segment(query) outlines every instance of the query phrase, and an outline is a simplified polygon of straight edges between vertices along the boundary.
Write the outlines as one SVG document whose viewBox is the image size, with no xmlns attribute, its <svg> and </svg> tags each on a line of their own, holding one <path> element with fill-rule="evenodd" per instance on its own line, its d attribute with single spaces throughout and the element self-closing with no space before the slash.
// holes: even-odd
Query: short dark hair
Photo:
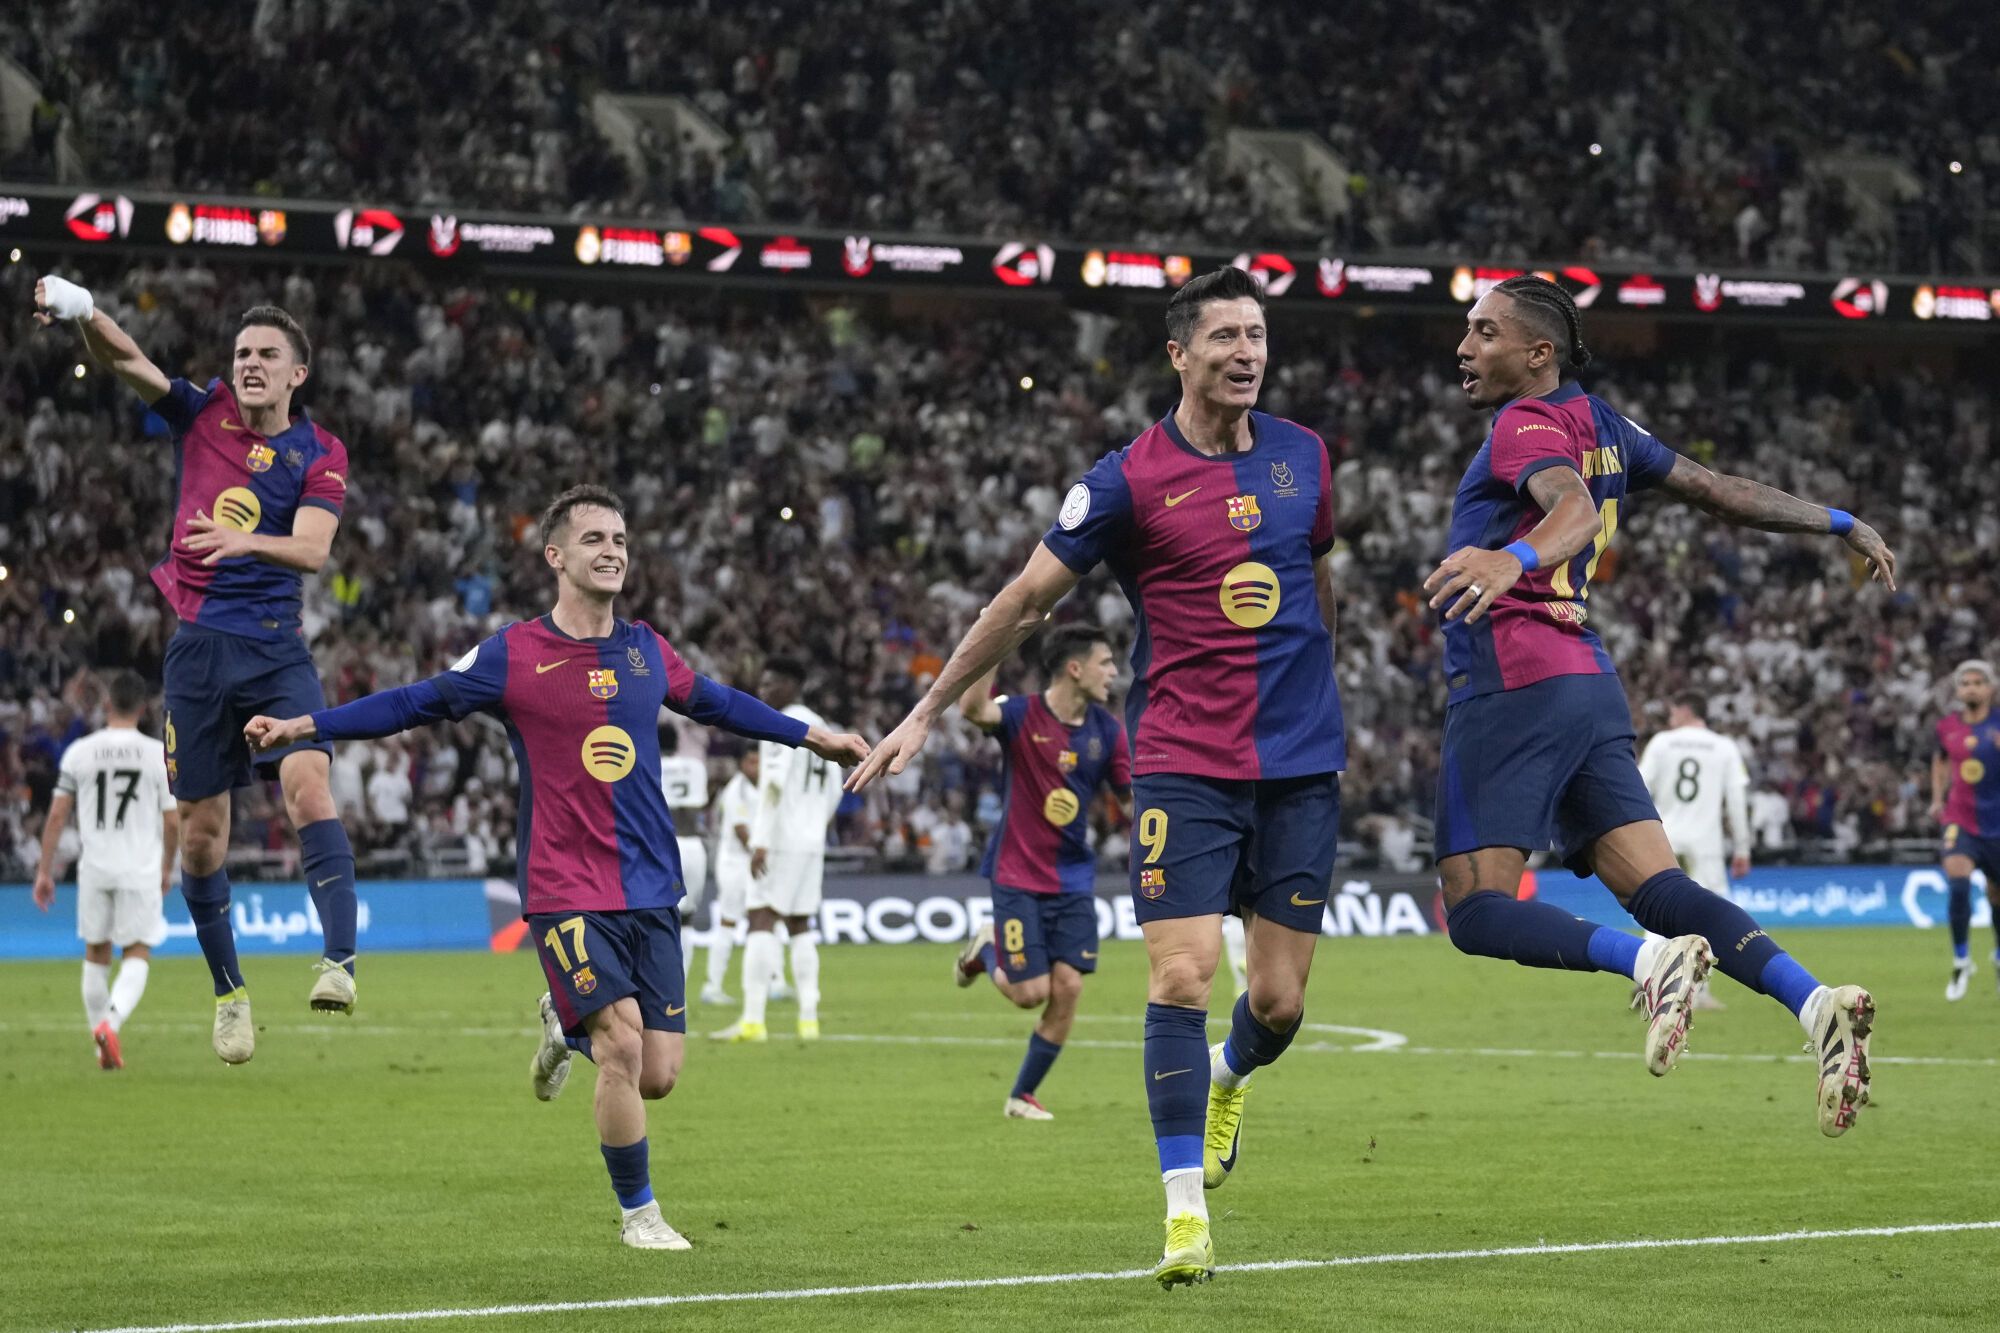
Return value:
<svg viewBox="0 0 2000 1333">
<path fill-rule="evenodd" d="M 1166 333 L 1170 341 L 1186 347 L 1200 321 L 1200 307 L 1210 302 L 1248 298 L 1254 300 L 1261 311 L 1264 307 L 1264 290 L 1262 284 L 1247 271 L 1232 266 L 1218 269 L 1191 279 L 1170 299 L 1165 316 Z"/>
<path fill-rule="evenodd" d="M 1560 285 L 1534 274 L 1524 274 L 1499 282 L 1494 289 L 1513 299 L 1522 318 L 1538 336 L 1547 338 L 1556 348 L 1559 373 L 1573 375 L 1588 366 L 1594 357 L 1582 341 L 1581 313 L 1573 298 Z"/>
<path fill-rule="evenodd" d="M 804 665 L 798 658 L 783 654 L 775 654 L 768 657 L 764 664 L 764 672 L 789 680 L 796 686 L 803 686 L 806 674 Z"/>
<path fill-rule="evenodd" d="M 1704 694 L 1691 690 L 1678 693 L 1672 699 L 1673 705 L 1688 710 L 1705 722 L 1708 717 L 1708 700 Z"/>
<path fill-rule="evenodd" d="M 297 359 L 301 364 L 311 366 L 311 343 L 301 324 L 285 310 L 274 305 L 253 306 L 240 317 L 238 334 L 251 327 L 274 327 L 285 335 Z"/>
<path fill-rule="evenodd" d="M 540 517 L 539 532 L 544 546 L 554 544 L 556 535 L 566 524 L 571 513 L 575 508 L 589 506 L 605 508 L 623 517 L 625 513 L 622 501 L 611 491 L 601 486 L 585 484 L 568 488 L 552 500 Z"/>
<path fill-rule="evenodd" d="M 109 685 L 109 709 L 122 717 L 142 714 L 151 700 L 152 690 L 144 678 L 135 671 L 127 669 L 117 672 L 112 678 Z"/>
<path fill-rule="evenodd" d="M 1049 634 L 1043 646 L 1042 663 L 1045 671 L 1050 678 L 1055 677 L 1070 660 L 1089 655 L 1098 643 L 1109 645 L 1108 635 L 1099 627 L 1091 624 L 1073 623 L 1059 626 Z"/>
</svg>

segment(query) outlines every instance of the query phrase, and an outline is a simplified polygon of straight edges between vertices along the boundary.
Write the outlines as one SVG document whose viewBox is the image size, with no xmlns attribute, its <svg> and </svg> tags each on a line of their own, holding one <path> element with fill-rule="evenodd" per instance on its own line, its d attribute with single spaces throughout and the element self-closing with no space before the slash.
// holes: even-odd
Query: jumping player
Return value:
<svg viewBox="0 0 2000 1333">
<path fill-rule="evenodd" d="M 1995 971 L 2000 978 L 2000 720 L 1991 711 L 1996 681 L 1992 665 L 1975 658 L 1961 663 L 1953 674 L 1960 711 L 1941 718 L 1936 727 L 1937 744 L 1931 765 L 1932 814 L 1943 823 L 1942 862 L 1949 893 L 1949 920 L 1955 957 L 1945 997 L 1951 1002 L 1964 998 L 1975 968 L 1970 956 L 1973 872 L 1983 872 L 1996 935 Z"/>
<path fill-rule="evenodd" d="M 656 723 L 662 706 L 746 736 L 805 746 L 830 760 L 849 763 L 867 754 L 866 742 L 785 718 L 754 698 L 697 675 L 653 628 L 612 614 L 629 566 L 622 506 L 608 490 L 580 485 L 555 498 L 540 520 L 546 560 L 558 578 L 557 602 L 549 614 L 503 628 L 437 677 L 291 720 L 253 717 L 245 734 L 261 750 L 306 740 L 363 740 L 485 710 L 505 721 L 526 789 L 518 806 L 523 912 L 550 988 L 540 1001 L 545 1035 L 530 1069 L 536 1097 L 549 1101 L 565 1086 L 573 1050 L 599 1066 L 594 1113 L 604 1158 L 623 1211 L 621 1240 L 636 1249 L 688 1249 L 688 1242 L 663 1220 L 649 1178 L 644 1100 L 667 1096 L 682 1064 L 686 1008 L 677 903 L 685 891 L 674 831 L 661 785 Z"/>
<path fill-rule="evenodd" d="M 1310 430 L 1253 410 L 1269 358 L 1260 284 L 1231 267 L 1190 279 L 1167 306 L 1168 351 L 1183 393 L 1177 408 L 1123 449 L 1107 455 L 1074 487 L 1026 568 L 983 611 L 925 697 L 849 781 L 852 788 L 907 765 L 946 706 L 1026 640 L 1060 598 L 1101 561 L 1109 563 L 1133 604 L 1137 626 L 1127 710 L 1137 815 L 1130 877 L 1151 967 L 1142 1070 L 1167 1197 L 1166 1250 L 1153 1275 L 1166 1287 L 1209 1280 L 1214 1262 L 1203 1188 L 1223 1185 L 1236 1163 L 1246 1078 L 1284 1053 L 1302 1021 L 1304 992 L 1332 878 L 1346 751 L 1332 657 L 1334 519 L 1331 470 L 1323 443 Z M 1207 1006 L 1228 911 L 1246 917 L 1248 991 L 1236 1004 L 1226 1042 L 1207 1045 Z"/>
<path fill-rule="evenodd" d="M 1437 791 L 1436 849 L 1451 939 L 1462 951 L 1538 967 L 1617 972 L 1644 985 L 1648 1000 L 1647 1066 L 1656 1076 L 1668 1073 L 1682 1052 L 1694 988 L 1714 963 L 1732 978 L 1783 1003 L 1802 1023 L 1818 1055 L 1818 1120 L 1824 1135 L 1844 1134 L 1868 1099 L 1867 1047 L 1875 1001 L 1859 986 L 1824 987 L 1766 935 L 1742 909 L 1697 884 L 1681 869 L 1637 768 L 1627 701 L 1598 635 L 1586 627 L 1589 581 L 1616 530 L 1628 492 L 1655 488 L 1740 527 L 1840 536 L 1892 590 L 1895 557 L 1867 524 L 1747 479 L 1717 474 L 1676 453 L 1573 382 L 1588 360 L 1576 305 L 1557 284 L 1526 276 L 1505 280 L 1473 305 L 1457 356 L 1469 403 L 1498 413 L 1457 492 L 1449 538 L 1453 551 L 1423 585 L 1443 615 L 1449 701 Z M 1640 924 L 1668 940 L 1655 944 L 1579 919 L 1547 903 L 1515 899 L 1527 853 L 1553 844 L 1579 876 L 1595 872 Z"/>
<path fill-rule="evenodd" d="M 1088 807 L 1100 785 L 1108 785 L 1129 815 L 1132 782 L 1130 757 L 1123 728 L 1105 707 L 1118 669 L 1105 634 L 1092 625 L 1067 625 L 1051 633 L 1042 659 L 1049 684 L 1041 694 L 994 698 L 989 675 L 973 683 L 959 701 L 966 719 L 1000 740 L 1004 753 L 1002 812 L 980 870 L 992 882 L 993 928 L 985 934 L 975 931 L 953 966 L 956 984 L 969 987 L 983 971 L 1003 996 L 1022 1009 L 1043 1009 L 1002 1112 L 1008 1119 L 1053 1120 L 1035 1095 L 1069 1035 L 1086 975 L 1095 972 L 1099 942 L 1095 890 L 1095 857 L 1086 837 Z"/>
<path fill-rule="evenodd" d="M 229 383 L 213 379 L 205 389 L 163 374 L 82 287 L 49 275 L 35 287 L 39 321 L 74 320 L 87 349 L 165 420 L 174 437 L 178 496 L 170 549 L 151 575 L 181 622 L 165 654 L 166 765 L 182 819 L 182 888 L 217 995 L 212 1045 L 224 1062 L 240 1065 L 254 1054 L 255 1030 L 230 922 L 230 888 L 224 864 L 229 839 L 232 789 L 252 781 L 253 758 L 242 737 L 243 721 L 258 713 L 294 714 L 321 708 L 325 698 L 300 625 L 302 574 L 318 572 L 328 557 L 344 501 L 349 465 L 343 443 L 291 405 L 310 373 L 311 344 L 297 320 L 274 305 L 251 308 L 240 318 Z M 312 742 L 258 755 L 253 771 L 278 776 L 288 817 L 299 835 L 305 880 L 324 929 L 324 954 L 308 999 L 313 1010 L 353 1012 L 357 913 L 353 854 L 330 792 L 330 746 Z"/>
</svg>

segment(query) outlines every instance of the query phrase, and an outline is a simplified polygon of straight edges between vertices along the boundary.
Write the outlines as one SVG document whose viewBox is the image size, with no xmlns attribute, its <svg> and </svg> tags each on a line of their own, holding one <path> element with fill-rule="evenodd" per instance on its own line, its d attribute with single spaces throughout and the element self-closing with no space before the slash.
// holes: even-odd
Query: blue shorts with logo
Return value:
<svg viewBox="0 0 2000 1333">
<path fill-rule="evenodd" d="M 1131 860 L 1131 886 L 1138 921 L 1228 913 L 1253 914 L 1306 934 L 1322 934 L 1341 820 L 1338 772 L 1281 779 L 1230 780 L 1179 774 L 1150 774 L 1134 777 L 1135 826 Z"/>
<path fill-rule="evenodd" d="M 1084 893 L 1036 893 L 994 884 L 992 891 L 994 945 L 997 963 L 1009 981 L 1029 980 L 1047 974 L 1056 960 L 1087 974 L 1095 971 L 1099 937 L 1095 895 Z"/>
<path fill-rule="evenodd" d="M 183 622 L 167 647 L 164 660 L 165 742 L 171 791 L 180 800 L 199 800 L 250 784 L 255 773 L 273 776 L 281 759 L 304 749 L 332 754 L 332 745 L 323 741 L 303 742 L 254 757 L 243 735 L 244 724 L 258 714 L 287 719 L 325 708 L 320 677 L 302 637 L 293 635 L 274 640 L 258 639 Z"/>
<path fill-rule="evenodd" d="M 1970 858 L 1976 868 L 1984 873 L 1990 883 L 2000 883 L 2000 836 L 1967 833 L 1955 824 L 1946 827 L 1941 850 L 1941 858 L 1957 855 Z"/>
<path fill-rule="evenodd" d="M 1511 847 L 1533 852 L 1553 848 L 1579 877 L 1591 874 L 1591 852 L 1597 838 L 1623 825 L 1660 818 L 1636 763 L 1634 732 L 1625 695 L 1616 675 L 1561 675 L 1520 688 L 1472 697 L 1450 706 L 1446 716 L 1435 810 L 1435 855 L 1438 859 L 1489 847 Z"/>
<path fill-rule="evenodd" d="M 586 1016 L 629 996 L 637 999 L 645 1029 L 681 1033 L 686 1032 L 685 971 L 677 910 L 650 908 L 623 911 L 533 914 L 525 919 L 549 986 L 549 992 L 567 1036 L 584 1036 Z"/>
</svg>

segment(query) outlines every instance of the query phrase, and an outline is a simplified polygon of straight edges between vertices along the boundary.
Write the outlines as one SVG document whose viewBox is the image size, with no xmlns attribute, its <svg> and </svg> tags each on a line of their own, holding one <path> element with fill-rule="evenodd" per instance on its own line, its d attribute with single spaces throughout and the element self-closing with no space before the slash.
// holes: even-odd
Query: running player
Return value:
<svg viewBox="0 0 2000 1333">
<path fill-rule="evenodd" d="M 1067 625 L 1051 633 L 1042 658 L 1048 684 L 1041 694 L 994 698 L 990 674 L 971 684 L 959 705 L 970 722 L 1000 739 L 1004 753 L 1002 810 L 980 870 L 992 883 L 993 922 L 986 936 L 976 930 L 954 964 L 954 980 L 963 988 L 984 971 L 1003 996 L 1022 1009 L 1043 1009 L 1002 1112 L 1008 1119 L 1053 1120 L 1034 1094 L 1057 1058 L 1072 1026 L 1085 976 L 1095 971 L 1099 940 L 1095 897 L 1096 859 L 1087 837 L 1087 812 L 1099 786 L 1108 784 L 1129 816 L 1131 796 L 1131 763 L 1123 728 L 1105 707 L 1118 668 L 1104 632 L 1091 625 Z"/>
<path fill-rule="evenodd" d="M 738 769 L 725 784 L 716 803 L 717 840 L 714 870 L 716 889 L 705 984 L 699 997 L 702 1004 L 720 1006 L 733 1002 L 724 989 L 730 959 L 746 910 L 746 896 L 750 881 L 750 835 L 758 784 L 759 748 L 749 746 L 738 760 Z"/>
<path fill-rule="evenodd" d="M 1724 893 L 1749 871 L 1752 839 L 1748 819 L 1748 770 L 1736 741 L 1708 727 L 1706 697 L 1692 690 L 1676 696 L 1669 706 L 1668 727 L 1652 736 L 1639 759 L 1641 775 L 1658 810 L 1666 836 L 1682 868 L 1700 885 Z M 1704 980 L 1697 988 L 1693 1006 L 1699 1010 L 1724 1008 Z M 1634 986 L 1633 1007 L 1645 1010 L 1644 987 Z M 1733 842 L 1735 855 L 1725 861 L 1726 842 Z"/>
<path fill-rule="evenodd" d="M 170 548 L 151 576 L 181 621 L 165 656 L 165 744 L 170 785 L 182 808 L 182 888 L 217 995 L 212 1045 L 224 1062 L 239 1065 L 254 1054 L 255 1030 L 230 922 L 230 887 L 224 864 L 229 841 L 232 789 L 252 781 L 253 761 L 240 730 L 253 713 L 303 713 L 324 706 L 321 684 L 300 628 L 302 574 L 318 572 L 328 557 L 344 501 L 349 465 L 343 443 L 291 405 L 310 374 L 311 344 L 297 320 L 276 306 L 258 306 L 243 313 L 236 336 L 230 381 L 211 380 L 206 388 L 163 374 L 83 288 L 51 275 L 36 284 L 39 321 L 75 320 L 87 350 L 147 402 L 173 433 L 178 496 Z M 354 957 L 357 920 L 353 854 L 330 792 L 330 746 L 315 742 L 258 755 L 253 771 L 278 775 L 288 816 L 300 839 L 304 876 L 324 930 L 324 954 L 308 998 L 312 1009 L 352 1013 L 355 1004 Z"/>
<path fill-rule="evenodd" d="M 1970 955 L 1973 873 L 1983 872 L 1996 935 L 1995 970 L 2000 979 L 2000 719 L 1993 714 L 1994 668 L 1982 659 L 1962 662 L 1953 673 L 1959 712 L 1942 717 L 1936 727 L 1937 744 L 1931 765 L 1932 815 L 1943 823 L 1942 863 L 1949 894 L 1949 920 L 1955 958 L 1945 997 L 1951 1002 L 1964 998 L 1974 969 Z"/>
<path fill-rule="evenodd" d="M 1249 274 L 1230 267 L 1189 280 L 1167 306 L 1167 350 L 1182 387 L 1179 405 L 1126 448 L 1107 455 L 1074 487 L 1026 568 L 983 611 L 924 698 L 849 781 L 852 788 L 905 767 L 958 694 L 1014 651 L 1087 571 L 1108 562 L 1133 604 L 1137 626 L 1127 724 L 1133 758 L 1136 819 L 1130 882 L 1151 965 L 1142 1070 L 1167 1197 L 1166 1250 L 1153 1275 L 1166 1286 L 1208 1281 L 1214 1266 L 1204 1189 L 1222 1185 L 1237 1162 L 1246 1078 L 1284 1053 L 1299 1027 L 1313 950 L 1324 925 L 1340 816 L 1339 779 L 1346 752 L 1332 657 L 1334 516 L 1331 471 L 1324 445 L 1310 430 L 1253 410 L 1268 362 L 1262 288 Z M 1226 1042 L 1207 1045 L 1207 1006 L 1229 911 L 1246 916 L 1248 992 L 1236 1002 Z"/>
<path fill-rule="evenodd" d="M 767 742 L 760 746 L 761 794 L 754 804 L 750 840 L 750 883 L 746 891 L 748 926 L 742 969 L 744 1004 L 739 1022 L 710 1034 L 712 1039 L 740 1042 L 767 1042 L 766 1008 L 784 964 L 775 930 L 781 920 L 788 934 L 791 970 L 798 1004 L 797 1033 L 802 1040 L 818 1040 L 820 995 L 817 916 L 821 905 L 827 828 L 844 793 L 838 776 L 822 759 Z M 775 656 L 766 661 L 759 692 L 788 717 L 818 728 L 825 720 L 797 699 L 804 679 L 804 665 L 791 657 Z"/>
<path fill-rule="evenodd" d="M 123 1068 L 119 1033 L 142 997 L 149 976 L 150 951 L 166 938 L 163 896 L 170 890 L 180 822 L 169 788 L 163 744 L 139 731 L 150 693 L 142 677 L 127 669 L 111 681 L 104 728 L 71 744 L 63 753 L 47 819 L 33 889 L 34 902 L 45 912 L 54 900 L 53 864 L 60 836 L 73 809 L 77 813 L 81 850 L 76 867 L 79 936 L 85 944 L 82 984 L 86 1021 L 97 1047 L 100 1069 Z M 109 975 L 113 945 L 123 957 L 114 983 Z"/>
<path fill-rule="evenodd" d="M 484 710 L 504 720 L 526 788 L 518 805 L 523 912 L 550 988 L 541 998 L 543 1040 L 530 1069 L 536 1097 L 552 1100 L 566 1085 L 573 1050 L 598 1064 L 595 1113 L 604 1158 L 623 1212 L 621 1240 L 636 1248 L 682 1250 L 690 1246 L 662 1217 L 649 1180 L 645 1100 L 667 1096 L 682 1064 L 686 1008 L 677 903 L 685 891 L 674 831 L 660 783 L 656 723 L 661 706 L 741 735 L 805 746 L 831 762 L 852 762 L 867 753 L 866 742 L 783 717 L 757 700 L 697 675 L 652 627 L 613 616 L 629 563 L 621 502 L 603 487 L 578 486 L 555 498 L 540 519 L 545 558 L 558 578 L 557 603 L 547 615 L 506 626 L 439 676 L 283 722 L 259 715 L 246 724 L 246 736 L 261 749 L 312 739 L 369 739 Z"/>
<path fill-rule="evenodd" d="M 1648 990 L 1647 1066 L 1657 1076 L 1670 1071 L 1683 1049 L 1693 988 L 1714 964 L 1744 985 L 1780 1000 L 1800 1020 L 1818 1055 L 1817 1120 L 1826 1136 L 1843 1134 L 1868 1099 L 1867 1045 L 1875 1001 L 1859 986 L 1825 987 L 1774 943 L 1740 907 L 1700 886 L 1681 869 L 1637 768 L 1628 706 L 1606 651 L 1586 623 L 1588 583 L 1615 531 L 1628 491 L 1655 488 L 1736 525 L 1769 531 L 1838 534 L 1892 590 L 1895 557 L 1867 524 L 1744 478 L 1712 474 L 1584 392 L 1572 377 L 1588 363 L 1577 306 L 1557 284 L 1526 275 L 1505 280 L 1473 305 L 1457 357 L 1468 402 L 1498 413 L 1457 494 L 1449 537 L 1453 551 L 1423 585 L 1443 614 L 1449 704 L 1440 765 L 1435 846 L 1452 940 L 1462 951 L 1538 967 L 1612 971 L 1639 981 Z M 1642 926 L 1670 939 L 1658 945 L 1579 919 L 1548 903 L 1515 899 L 1527 854 L 1553 844 L 1579 876 L 1594 871 Z"/>
</svg>

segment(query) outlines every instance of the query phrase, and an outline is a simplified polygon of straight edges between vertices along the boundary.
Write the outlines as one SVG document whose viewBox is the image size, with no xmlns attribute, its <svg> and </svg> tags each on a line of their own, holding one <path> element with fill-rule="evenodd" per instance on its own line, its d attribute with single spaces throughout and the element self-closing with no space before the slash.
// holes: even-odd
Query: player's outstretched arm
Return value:
<svg viewBox="0 0 2000 1333">
<path fill-rule="evenodd" d="M 439 682 L 457 673 L 449 673 L 370 695 L 337 707 L 284 720 L 260 714 L 247 721 L 243 735 L 253 751 L 261 753 L 317 738 L 331 741 L 378 738 L 440 721 L 459 720 L 488 701 L 475 692 L 479 682 L 465 683 L 449 695 Z"/>
<path fill-rule="evenodd" d="M 933 685 L 908 716 L 850 776 L 846 787 L 857 792 L 885 773 L 899 775 L 922 748 L 935 721 L 978 678 L 994 670 L 1029 637 L 1080 578 L 1044 543 L 1038 545 L 1023 571 L 993 598 L 955 649 Z"/>
<path fill-rule="evenodd" d="M 1677 456 L 1667 476 L 1658 483 L 1659 488 L 1696 508 L 1732 524 L 1770 532 L 1835 534 L 1870 564 L 1872 578 L 1894 591 L 1896 556 L 1872 527 L 1845 513 L 1816 505 L 1770 486 L 1739 476 L 1715 473 L 1684 456 Z"/>
<path fill-rule="evenodd" d="M 981 675 L 967 686 L 957 703 L 961 713 L 970 723 L 989 733 L 998 729 L 1002 721 L 1002 712 L 999 701 L 991 694 L 996 668 Z"/>
<path fill-rule="evenodd" d="M 45 328 L 59 319 L 74 322 L 89 354 L 115 374 L 150 406 L 169 391 L 170 381 L 108 314 L 96 308 L 89 290 L 51 274 L 39 279 L 35 288 L 36 320 Z"/>
</svg>

